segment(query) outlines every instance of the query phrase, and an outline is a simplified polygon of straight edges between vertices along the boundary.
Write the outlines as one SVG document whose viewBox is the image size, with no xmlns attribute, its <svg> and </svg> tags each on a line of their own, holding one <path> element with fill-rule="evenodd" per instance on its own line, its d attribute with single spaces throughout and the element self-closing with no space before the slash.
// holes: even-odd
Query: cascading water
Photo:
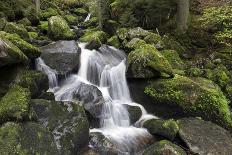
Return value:
<svg viewBox="0 0 232 155">
<path fill-rule="evenodd" d="M 77 75 L 70 75 L 63 83 L 59 88 L 54 91 L 55 96 L 56 100 L 61 101 L 71 101 L 75 102 L 75 95 L 79 93 L 79 95 L 84 96 L 86 95 L 85 89 L 80 88 L 84 85 L 89 85 L 97 87 L 101 91 L 104 101 L 100 117 L 100 129 L 91 129 L 91 132 L 100 132 L 110 140 L 118 149 L 121 154 L 129 154 L 132 152 L 138 152 L 145 144 L 147 140 L 152 139 L 152 137 L 144 128 L 139 128 L 140 124 L 144 119 L 154 117 L 147 114 L 144 108 L 140 105 L 132 102 L 127 84 L 126 77 L 126 56 L 123 52 L 112 47 L 107 46 L 103 45 L 98 51 L 85 49 L 86 44 L 80 43 L 79 45 L 82 51 L 80 57 L 81 61 L 79 71 Z M 140 120 L 135 124 L 137 127 L 131 125 L 129 115 L 126 105 L 139 106 L 141 109 L 143 114 Z M 57 87 L 57 83 L 53 80 L 55 73 L 56 72 L 45 65 L 41 58 L 37 59 L 38 69 L 44 71 L 49 77 L 49 84 L 51 89 Z"/>
</svg>

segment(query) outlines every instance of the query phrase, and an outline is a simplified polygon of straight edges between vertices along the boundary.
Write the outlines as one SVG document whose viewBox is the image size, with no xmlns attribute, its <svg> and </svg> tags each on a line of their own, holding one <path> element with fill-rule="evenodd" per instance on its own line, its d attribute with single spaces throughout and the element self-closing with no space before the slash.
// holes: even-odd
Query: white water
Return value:
<svg viewBox="0 0 232 155">
<path fill-rule="evenodd" d="M 91 15 L 91 13 L 89 13 L 84 21 L 85 22 L 86 22 L 90 19 Z"/>
<path fill-rule="evenodd" d="M 152 137 L 144 128 L 140 128 L 143 121 L 149 119 L 154 118 L 154 116 L 148 115 L 145 109 L 140 105 L 136 103 L 132 102 L 127 84 L 126 77 L 126 56 L 123 52 L 112 47 L 102 46 L 99 51 L 85 49 L 85 43 L 80 43 L 79 45 L 82 51 L 80 57 L 81 61 L 79 71 L 77 75 L 70 75 L 56 91 L 54 91 L 55 96 L 56 100 L 61 101 L 75 101 L 74 95 L 78 93 L 85 95 L 85 92 L 80 90 L 83 83 L 88 85 L 92 85 L 98 87 L 102 94 L 105 102 L 103 105 L 101 114 L 100 123 L 101 128 L 97 129 L 92 129 L 91 132 L 100 132 L 108 138 L 115 144 L 122 154 L 129 154 L 129 152 L 136 152 L 140 150 Z M 134 106 L 139 106 L 142 111 L 142 116 L 139 121 L 135 123 L 135 126 L 130 125 L 130 121 L 129 114 L 125 105 L 126 104 Z M 38 59 L 37 63 L 42 67 L 38 67 L 38 69 L 44 71 L 49 77 L 49 84 L 51 89 L 57 87 L 57 83 L 54 84 L 52 79 L 54 78 L 55 71 L 46 66 L 42 60 L 43 59 Z M 53 71 L 53 74 L 49 73 Z"/>
</svg>

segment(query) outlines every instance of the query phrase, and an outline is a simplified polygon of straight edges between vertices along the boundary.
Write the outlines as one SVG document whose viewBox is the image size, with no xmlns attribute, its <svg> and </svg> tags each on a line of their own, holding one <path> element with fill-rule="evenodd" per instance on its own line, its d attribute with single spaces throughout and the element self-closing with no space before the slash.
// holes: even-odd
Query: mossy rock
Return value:
<svg viewBox="0 0 232 155">
<path fill-rule="evenodd" d="M 81 23 L 80 24 L 81 27 L 86 28 L 91 28 L 99 26 L 98 25 L 98 18 L 97 17 L 93 17 L 91 18 L 87 21 L 85 21 Z"/>
<path fill-rule="evenodd" d="M 132 40 L 130 39 L 136 38 L 143 39 L 150 34 L 150 32 L 139 27 L 130 29 L 125 28 L 121 28 L 117 30 L 117 34 L 120 40 L 124 40 L 127 39 Z"/>
<path fill-rule="evenodd" d="M 38 37 L 38 33 L 36 32 L 28 32 L 29 36 L 31 40 L 36 39 Z"/>
<path fill-rule="evenodd" d="M 99 49 L 100 48 L 102 44 L 100 40 L 98 39 L 100 38 L 95 38 L 93 39 L 89 42 L 86 44 L 86 48 L 91 50 L 95 49 Z"/>
<path fill-rule="evenodd" d="M 74 25 L 78 24 L 78 18 L 76 16 L 69 14 L 68 14 L 64 16 L 64 18 L 68 23 L 70 25 Z"/>
<path fill-rule="evenodd" d="M 167 138 L 172 141 L 176 136 L 178 134 L 179 128 L 177 123 L 173 120 L 172 119 L 168 120 L 152 119 L 145 121 L 143 125 L 143 127 L 147 129 L 152 135 L 157 135 L 162 136 L 166 138 Z"/>
<path fill-rule="evenodd" d="M 0 53 L 1 57 L 0 58 L 0 67 L 7 65 L 23 62 L 27 62 L 28 60 L 28 59 L 24 53 L 16 46 L 11 42 L 5 38 L 3 38 L 0 34 L 0 50 L 1 48 Z"/>
<path fill-rule="evenodd" d="M 57 139 L 56 141 L 60 150 L 61 154 L 75 154 L 81 151 L 84 147 L 88 145 L 89 131 L 89 124 L 87 118 L 85 114 L 84 108 L 80 106 L 73 103 L 68 103 L 68 105 L 62 102 L 51 101 L 40 99 L 36 99 L 31 101 L 31 111 L 34 111 L 35 117 L 38 121 L 41 124 L 48 128 L 54 135 Z"/>
<path fill-rule="evenodd" d="M 18 85 L 13 85 L 8 91 L 5 95 L 0 101 L 0 123 L 11 120 L 21 120 L 26 118 L 28 114 L 29 108 L 29 104 L 31 95 L 29 90 Z"/>
<path fill-rule="evenodd" d="M 38 96 L 43 92 L 46 92 L 49 88 L 48 83 L 48 79 L 47 75 L 41 72 L 37 71 L 29 70 L 22 68 L 17 71 L 17 74 L 14 81 L 15 84 L 19 85 L 24 88 L 28 88 L 30 90 L 32 98 L 34 98 Z"/>
<path fill-rule="evenodd" d="M 24 18 L 20 20 L 16 23 L 24 25 L 26 27 L 27 26 L 31 26 L 32 25 L 29 19 L 28 18 Z"/>
<path fill-rule="evenodd" d="M 149 44 L 144 44 L 142 45 L 141 45 L 133 51 L 129 53 L 128 58 L 128 64 L 129 68 L 128 71 L 128 75 L 129 77 L 138 78 L 150 78 L 158 76 L 160 76 L 160 73 L 164 73 L 170 76 L 172 76 L 173 75 L 172 68 L 167 59 L 153 46 Z"/>
<path fill-rule="evenodd" d="M 107 39 L 107 34 L 105 32 L 98 30 L 92 29 L 88 29 L 85 33 L 80 39 L 81 42 L 89 42 L 93 39 L 98 39 L 101 41 L 101 45 L 102 44 L 106 43 Z"/>
<path fill-rule="evenodd" d="M 6 26 L 7 20 L 4 18 L 0 18 L 0 31 L 4 30 L 5 26 Z"/>
<path fill-rule="evenodd" d="M 162 141 L 155 143 L 146 149 L 145 150 L 143 153 L 143 155 L 168 155 L 166 154 L 173 155 L 187 155 L 185 151 L 180 147 L 178 145 L 174 144 L 169 141 L 165 140 L 162 140 Z"/>
<path fill-rule="evenodd" d="M 186 75 L 193 77 L 202 77 L 202 76 L 204 73 L 204 71 L 197 67 L 193 67 L 186 70 Z"/>
<path fill-rule="evenodd" d="M 13 123 L 14 122 L 9 122 L 5 124 L 0 128 L 0 151 L 2 155 L 13 154 L 28 155 L 35 154 L 40 155 L 38 154 L 50 155 L 57 154 L 59 153 L 56 146 L 52 133 L 47 130 L 46 128 L 41 125 L 34 123 L 30 122 L 21 124 Z"/>
<path fill-rule="evenodd" d="M 107 44 L 111 46 L 114 46 L 116 48 L 120 48 L 121 45 L 117 36 L 113 36 L 107 40 Z"/>
<path fill-rule="evenodd" d="M 140 46 L 145 44 L 147 43 L 143 40 L 138 38 L 134 38 L 131 40 L 125 45 L 126 49 L 131 50 L 133 50 L 140 47 Z"/>
<path fill-rule="evenodd" d="M 79 16 L 87 16 L 88 15 L 88 11 L 84 10 L 86 9 L 81 8 L 77 8 L 73 10 L 73 14 L 74 13 Z"/>
<path fill-rule="evenodd" d="M 67 23 L 62 17 L 58 16 L 51 16 L 53 17 L 49 18 L 48 25 L 48 33 L 49 37 L 55 40 L 62 40 L 62 39 L 66 40 L 70 40 L 75 38 L 75 36 L 74 32 L 70 29 L 68 24 Z"/>
<path fill-rule="evenodd" d="M 29 58 L 34 59 L 40 56 L 41 52 L 38 48 L 24 40 L 19 36 L 17 34 L 13 34 L 7 33 L 3 31 L 0 31 L 0 36 L 3 37 L 4 37 L 10 41 L 14 44 Z"/>
<path fill-rule="evenodd" d="M 48 21 L 40 21 L 40 25 L 39 23 L 38 28 L 40 31 L 41 32 L 45 34 L 47 34 L 48 30 Z"/>
<path fill-rule="evenodd" d="M 186 67 L 184 62 L 180 57 L 178 53 L 179 52 L 177 52 L 174 50 L 164 50 L 161 52 L 164 57 L 168 60 L 171 66 L 175 69 L 184 70 Z"/>
<path fill-rule="evenodd" d="M 39 18 L 42 20 L 48 20 L 50 17 L 59 15 L 58 11 L 56 9 L 52 8 L 47 8 L 49 9 L 43 10 L 41 11 L 39 15 Z"/>
<path fill-rule="evenodd" d="M 192 78 L 192 79 L 179 75 L 175 75 L 175 77 L 171 79 L 162 79 L 152 82 L 150 86 L 146 87 L 145 92 L 147 94 L 153 98 L 155 102 L 176 106 L 181 108 L 184 113 L 188 116 L 202 117 L 205 120 L 209 120 L 224 127 L 224 128 L 231 129 L 232 125 L 230 110 L 228 105 L 228 101 L 218 86 L 211 81 L 203 78 Z"/>
<path fill-rule="evenodd" d="M 16 24 L 12 22 L 8 22 L 5 27 L 4 30 L 6 32 L 14 34 L 14 33 L 17 34 L 24 39 L 29 40 L 29 36 L 27 31 L 24 26 L 20 24 Z"/>
<path fill-rule="evenodd" d="M 151 44 L 157 48 L 157 49 L 161 49 L 164 48 L 164 44 L 161 36 L 157 34 L 153 33 L 149 33 L 144 39 L 145 42 L 149 44 Z"/>
</svg>

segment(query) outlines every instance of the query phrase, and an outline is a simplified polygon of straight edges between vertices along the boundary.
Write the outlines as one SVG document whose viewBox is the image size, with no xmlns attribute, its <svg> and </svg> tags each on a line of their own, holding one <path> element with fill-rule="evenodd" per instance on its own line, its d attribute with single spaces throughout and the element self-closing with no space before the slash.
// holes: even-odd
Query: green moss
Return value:
<svg viewBox="0 0 232 155">
<path fill-rule="evenodd" d="M 15 33 L 17 34 L 24 39 L 28 40 L 29 38 L 29 36 L 27 30 L 22 26 L 24 25 L 18 25 L 14 23 L 10 22 L 8 23 L 7 23 L 4 29 L 4 31 L 10 33 L 14 34 Z"/>
<path fill-rule="evenodd" d="M 11 119 L 17 120 L 21 120 L 27 116 L 29 108 L 30 96 L 30 91 L 27 89 L 17 85 L 13 85 L 9 90 L 5 96 L 1 99 L 0 104 L 0 122 L 2 123 L 8 120 L 13 120 Z"/>
<path fill-rule="evenodd" d="M 58 11 L 53 8 L 49 8 L 45 10 L 43 10 L 41 11 L 39 16 L 41 20 L 46 20 L 51 17 L 53 16 L 57 16 L 59 14 Z"/>
<path fill-rule="evenodd" d="M 111 46 L 113 46 L 117 48 L 120 48 L 120 44 L 119 40 L 117 36 L 114 36 L 112 37 L 107 40 L 107 44 Z"/>
<path fill-rule="evenodd" d="M 163 136 L 171 140 L 173 140 L 176 136 L 179 130 L 179 127 L 175 121 L 171 119 L 169 120 L 162 120 L 150 119 L 152 120 L 147 120 L 149 121 L 144 122 L 143 127 L 147 129 L 148 129 L 149 132 L 154 135 L 158 135 Z"/>
<path fill-rule="evenodd" d="M 36 32 L 28 32 L 30 39 L 36 39 L 38 37 L 38 33 Z"/>
<path fill-rule="evenodd" d="M 187 155 L 185 151 L 180 147 L 174 144 L 167 140 L 164 140 L 160 141 L 156 143 L 155 143 L 149 147 L 144 151 L 143 155 L 163 155 L 169 153 L 167 154 L 183 155 Z"/>
<path fill-rule="evenodd" d="M 38 30 L 39 28 L 41 32 L 46 33 L 48 32 L 48 21 L 40 21 L 40 24 L 38 26 Z"/>
<path fill-rule="evenodd" d="M 160 103 L 174 105 L 180 107 L 186 115 L 191 116 L 197 117 L 201 117 L 205 120 L 209 120 L 222 126 L 228 129 L 232 127 L 232 124 L 230 110 L 228 105 L 228 101 L 218 86 L 213 83 L 213 82 L 203 78 L 198 78 L 190 79 L 183 76 L 175 75 L 174 79 L 166 79 L 154 81 L 150 86 L 146 87 L 145 93 L 152 97 L 155 101 Z"/>
<path fill-rule="evenodd" d="M 73 11 L 76 15 L 81 16 L 86 16 L 88 13 L 89 12 L 82 8 L 77 8 Z"/>
<path fill-rule="evenodd" d="M 133 50 L 140 47 L 141 45 L 145 45 L 147 43 L 143 40 L 138 38 L 134 38 L 128 42 L 125 46 L 127 49 L 132 50 Z"/>
<path fill-rule="evenodd" d="M 177 52 L 174 50 L 164 50 L 161 52 L 164 57 L 168 60 L 171 66 L 175 69 L 184 70 L 186 67 L 184 62 L 179 56 L 178 52 Z"/>
<path fill-rule="evenodd" d="M 30 20 L 27 19 L 29 18 L 24 18 L 20 20 L 19 19 L 18 24 L 21 24 L 25 26 L 31 26 L 31 24 Z"/>
<path fill-rule="evenodd" d="M 106 42 L 107 40 L 107 34 L 105 32 L 98 30 L 92 29 L 88 29 L 85 33 L 80 39 L 81 42 L 88 42 L 92 40 L 93 39 L 98 39 L 100 40 L 102 44 Z"/>
<path fill-rule="evenodd" d="M 75 38 L 75 34 L 74 33 L 69 27 L 67 23 L 62 17 L 58 16 L 51 16 L 53 17 L 49 18 L 48 27 L 48 33 L 49 37 L 55 40 L 66 39 L 73 39 Z"/>
<path fill-rule="evenodd" d="M 23 62 L 27 62 L 28 60 L 28 59 L 24 53 L 16 46 L 14 44 L 4 37 L 0 35 L 0 40 L 2 47 L 3 47 L 1 52 L 4 54 L 0 57 L 0 66 L 3 66 L 11 64 Z"/>
<path fill-rule="evenodd" d="M 193 77 L 201 77 L 203 75 L 203 71 L 200 69 L 196 67 L 191 67 L 193 68 L 188 69 L 186 74 Z"/>
<path fill-rule="evenodd" d="M 151 33 L 145 37 L 144 40 L 145 41 L 149 44 L 151 44 L 155 46 L 157 48 L 163 48 L 164 46 L 164 44 L 160 35 L 153 33 Z"/>
<path fill-rule="evenodd" d="M 41 52 L 38 48 L 29 43 L 25 41 L 19 36 L 16 34 L 11 34 L 1 31 L 0 32 L 0 36 L 4 37 L 10 41 L 14 44 L 29 58 L 36 58 L 40 56 Z"/>
<path fill-rule="evenodd" d="M 161 73 L 165 73 L 169 75 L 172 75 L 172 68 L 171 66 L 165 57 L 153 46 L 148 44 L 144 44 L 137 48 L 133 51 L 129 53 L 128 58 L 128 63 L 129 67 L 131 67 L 132 74 L 136 77 L 148 77 L 153 76 L 152 70 L 157 71 Z"/>
<path fill-rule="evenodd" d="M 117 30 L 117 34 L 120 40 L 124 40 L 128 38 L 128 33 L 127 35 L 128 29 L 124 28 L 121 28 Z"/>
<path fill-rule="evenodd" d="M 70 14 L 66 15 L 65 14 L 64 19 L 71 25 L 73 25 L 78 23 L 78 18 L 77 17 Z"/>
</svg>

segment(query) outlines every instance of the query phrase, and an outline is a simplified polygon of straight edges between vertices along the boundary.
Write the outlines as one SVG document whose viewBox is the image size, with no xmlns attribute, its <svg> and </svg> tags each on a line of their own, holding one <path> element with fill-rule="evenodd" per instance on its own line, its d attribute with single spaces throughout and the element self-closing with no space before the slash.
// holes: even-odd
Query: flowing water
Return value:
<svg viewBox="0 0 232 155">
<path fill-rule="evenodd" d="M 97 87 L 101 92 L 104 99 L 104 103 L 101 110 L 100 121 L 100 128 L 96 129 L 91 129 L 90 132 L 100 132 L 110 140 L 117 148 L 121 154 L 129 154 L 132 152 L 137 152 L 141 150 L 152 137 L 145 129 L 141 128 L 141 124 L 145 120 L 149 119 L 154 118 L 154 116 L 148 115 L 145 109 L 140 105 L 132 101 L 128 87 L 126 77 L 126 56 L 123 51 L 104 45 L 98 51 L 85 49 L 85 43 L 80 43 L 79 45 L 81 49 L 80 64 L 79 72 L 75 75 L 71 75 L 58 87 L 58 82 L 56 76 L 56 72 L 47 66 L 40 57 L 37 61 L 37 66 L 38 70 L 44 71 L 49 77 L 49 82 L 50 90 L 53 90 L 56 100 L 61 101 L 71 101 L 75 102 L 75 95 L 78 94 L 84 96 L 87 94 L 86 89 L 82 89 L 83 85 L 88 85 Z M 134 124 L 135 125 L 131 124 L 129 114 L 126 105 L 139 106 L 142 111 L 142 116 L 139 121 Z"/>
</svg>

